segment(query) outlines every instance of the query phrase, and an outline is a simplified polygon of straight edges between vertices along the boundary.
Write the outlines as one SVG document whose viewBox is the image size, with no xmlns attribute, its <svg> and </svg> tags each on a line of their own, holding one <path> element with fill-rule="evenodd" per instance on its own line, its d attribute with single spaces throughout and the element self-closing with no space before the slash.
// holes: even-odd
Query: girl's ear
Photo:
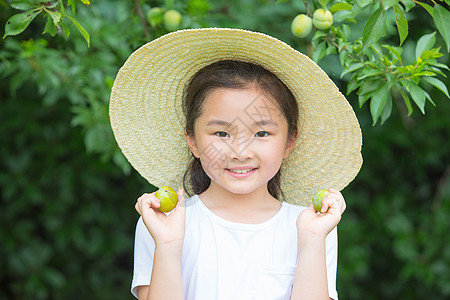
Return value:
<svg viewBox="0 0 450 300">
<path fill-rule="evenodd" d="M 194 136 L 189 135 L 186 130 L 184 132 L 188 146 L 193 154 L 196 158 L 199 158 L 199 153 Z"/>
<path fill-rule="evenodd" d="M 299 131 L 297 130 L 289 136 L 286 144 L 285 153 L 283 157 L 283 158 L 287 158 L 289 155 L 293 150 L 295 148 L 296 142 L 299 136 Z"/>
</svg>

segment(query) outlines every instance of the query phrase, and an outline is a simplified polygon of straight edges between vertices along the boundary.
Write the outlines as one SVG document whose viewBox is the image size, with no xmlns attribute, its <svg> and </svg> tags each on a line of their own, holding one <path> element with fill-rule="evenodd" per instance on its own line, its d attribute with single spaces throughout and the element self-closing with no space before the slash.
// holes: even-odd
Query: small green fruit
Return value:
<svg viewBox="0 0 450 300">
<path fill-rule="evenodd" d="M 148 21 L 152 27 L 156 27 L 162 24 L 163 20 L 163 9 L 159 7 L 153 7 L 148 11 L 146 16 Z"/>
<path fill-rule="evenodd" d="M 294 36 L 301 38 L 305 37 L 311 32 L 312 28 L 312 19 L 306 15 L 302 14 L 298 14 L 293 20 L 291 24 L 291 31 Z"/>
<path fill-rule="evenodd" d="M 178 200 L 178 198 L 176 193 L 172 188 L 167 186 L 162 186 L 155 194 L 155 195 L 160 201 L 160 205 L 159 210 L 162 212 L 169 212 L 173 210 L 177 204 Z"/>
<path fill-rule="evenodd" d="M 331 12 L 327 10 L 321 9 L 317 9 L 313 14 L 313 19 L 312 21 L 315 27 L 320 30 L 324 30 L 330 28 L 333 23 L 333 16 Z"/>
<path fill-rule="evenodd" d="M 179 29 L 181 22 L 181 14 L 177 11 L 172 9 L 165 12 L 163 16 L 163 20 L 165 28 L 170 31 L 174 31 Z"/>
<path fill-rule="evenodd" d="M 322 203 L 323 199 L 330 193 L 326 190 L 319 190 L 313 197 L 312 199 L 313 205 L 316 210 L 316 211 L 321 212 L 322 207 Z"/>
</svg>

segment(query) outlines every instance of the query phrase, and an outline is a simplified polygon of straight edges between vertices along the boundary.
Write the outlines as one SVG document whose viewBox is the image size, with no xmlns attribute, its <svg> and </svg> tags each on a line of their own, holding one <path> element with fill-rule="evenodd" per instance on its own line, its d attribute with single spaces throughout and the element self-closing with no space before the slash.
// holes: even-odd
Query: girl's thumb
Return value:
<svg viewBox="0 0 450 300">
<path fill-rule="evenodd" d="M 183 189 L 179 189 L 177 193 L 178 198 L 178 202 L 176 208 L 178 209 L 180 208 L 184 210 L 186 207 L 186 200 L 184 195 L 184 191 Z"/>
</svg>

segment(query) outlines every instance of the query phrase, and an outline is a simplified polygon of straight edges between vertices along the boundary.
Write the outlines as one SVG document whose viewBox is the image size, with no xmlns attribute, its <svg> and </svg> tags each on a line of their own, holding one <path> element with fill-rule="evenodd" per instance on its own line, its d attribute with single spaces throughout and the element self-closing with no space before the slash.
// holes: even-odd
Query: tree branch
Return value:
<svg viewBox="0 0 450 300">
<path fill-rule="evenodd" d="M 139 2 L 139 0 L 135 0 L 134 2 L 136 11 L 141 21 L 141 22 L 145 36 L 149 39 L 151 38 L 151 36 L 148 30 L 148 25 L 144 16 L 141 8 Z"/>
</svg>

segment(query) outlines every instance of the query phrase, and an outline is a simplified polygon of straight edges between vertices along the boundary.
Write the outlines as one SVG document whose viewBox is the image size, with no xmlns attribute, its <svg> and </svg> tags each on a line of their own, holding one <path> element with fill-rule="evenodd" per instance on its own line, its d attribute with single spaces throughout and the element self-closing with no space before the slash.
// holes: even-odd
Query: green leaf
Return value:
<svg viewBox="0 0 450 300">
<path fill-rule="evenodd" d="M 438 4 L 436 4 L 434 8 L 433 18 L 436 26 L 440 34 L 441 34 L 445 41 L 447 45 L 447 52 L 450 52 L 450 25 L 449 27 L 450 21 L 450 11 Z"/>
<path fill-rule="evenodd" d="M 70 6 L 71 7 L 72 15 L 75 16 L 76 14 L 76 4 L 75 0 L 67 0 L 67 6 Z"/>
<path fill-rule="evenodd" d="M 90 6 L 90 1 L 88 0 L 80 0 L 81 2 L 87 6 Z"/>
<path fill-rule="evenodd" d="M 365 66 L 364 64 L 360 63 L 355 63 L 351 65 L 350 66 L 348 69 L 344 69 L 342 73 L 341 74 L 341 78 L 345 75 L 349 73 L 353 72 Z"/>
<path fill-rule="evenodd" d="M 419 108 L 424 115 L 425 113 L 425 108 L 426 96 L 424 90 L 419 86 L 413 83 L 411 83 L 406 86 L 413 100 Z"/>
<path fill-rule="evenodd" d="M 357 80 L 353 79 L 354 80 L 350 80 L 347 86 L 347 95 L 351 93 L 353 91 L 357 89 L 363 82 L 361 82 Z"/>
<path fill-rule="evenodd" d="M 336 54 L 337 53 L 337 49 L 336 48 L 333 44 L 329 43 L 327 43 L 328 47 L 326 48 L 326 52 L 325 56 L 332 54 Z"/>
<path fill-rule="evenodd" d="M 424 51 L 432 49 L 432 48 L 434 45 L 436 40 L 435 36 L 436 32 L 435 32 L 428 34 L 424 35 L 418 40 L 415 51 L 416 58 L 422 57 L 421 56 Z"/>
<path fill-rule="evenodd" d="M 333 19 L 335 23 L 339 23 L 345 21 L 356 23 L 356 20 L 354 20 L 353 15 L 354 15 L 352 11 L 346 10 L 341 10 L 343 11 L 339 11 L 334 14 L 333 15 Z"/>
<path fill-rule="evenodd" d="M 339 2 L 341 3 L 337 3 L 331 6 L 331 8 L 329 9 L 332 14 L 334 14 L 336 12 L 344 10 L 352 10 L 352 5 L 348 3 Z"/>
<path fill-rule="evenodd" d="M 63 2 L 60 2 L 59 9 L 59 10 L 61 14 L 61 18 L 64 18 L 66 15 L 65 8 Z"/>
<path fill-rule="evenodd" d="M 383 9 L 386 10 L 387 10 L 395 5 L 398 5 L 399 0 L 384 0 L 382 1 Z"/>
<path fill-rule="evenodd" d="M 437 63 L 436 61 L 432 62 L 426 62 L 430 65 L 434 66 L 438 68 L 442 68 L 450 71 L 450 68 L 446 65 L 441 63 Z"/>
<path fill-rule="evenodd" d="M 407 12 L 411 9 L 415 7 L 416 3 L 414 1 L 410 0 L 401 0 L 400 2 L 405 6 L 406 12 Z"/>
<path fill-rule="evenodd" d="M 5 32 L 3 38 L 4 38 L 9 35 L 11 35 L 10 36 L 19 34 L 25 30 L 31 22 L 41 11 L 39 8 L 39 10 L 33 9 L 35 10 L 30 10 L 26 12 L 21 13 L 14 15 L 7 20 L 5 27 Z"/>
<path fill-rule="evenodd" d="M 364 28 L 363 33 L 363 41 L 364 45 L 363 49 L 366 49 L 374 43 L 378 41 L 385 34 L 386 28 L 386 12 L 381 8 L 377 9 L 369 18 Z"/>
<path fill-rule="evenodd" d="M 358 98 L 359 108 L 363 108 L 362 107 L 365 103 L 366 102 L 371 98 L 372 94 L 361 94 L 357 96 L 359 97 Z"/>
<path fill-rule="evenodd" d="M 450 96 L 447 89 L 446 85 L 441 81 L 435 78 L 431 77 L 424 77 L 421 79 L 429 83 L 434 86 L 442 92 L 448 97 L 446 98 L 450 98 Z"/>
<path fill-rule="evenodd" d="M 421 5 L 433 18 L 433 9 L 434 11 L 433 7 L 425 3 L 421 2 L 417 2 L 417 4 Z"/>
<path fill-rule="evenodd" d="M 321 59 L 325 56 L 326 52 L 326 45 L 325 41 L 324 41 L 317 44 L 317 47 L 314 47 L 312 54 L 312 59 L 316 62 L 320 61 L 320 59 Z"/>
<path fill-rule="evenodd" d="M 40 7 L 41 6 L 40 1 L 34 0 L 13 0 L 11 3 L 11 7 L 12 7 L 19 10 L 28 10 Z"/>
<path fill-rule="evenodd" d="M 46 25 L 43 34 L 48 33 L 52 36 L 56 36 L 55 35 L 57 32 L 57 28 L 52 19 L 49 15 L 47 18 L 47 20 Z"/>
<path fill-rule="evenodd" d="M 422 53 L 420 58 L 425 62 L 425 61 L 428 62 L 428 60 L 438 58 L 443 56 L 443 54 L 439 52 L 439 48 L 434 48 L 430 50 L 426 50 Z"/>
<path fill-rule="evenodd" d="M 61 19 L 61 13 L 58 11 L 52 11 L 45 9 L 45 12 L 50 16 L 53 21 L 54 24 L 57 25 L 60 23 Z"/>
<path fill-rule="evenodd" d="M 366 6 L 370 4 L 372 4 L 373 0 L 360 0 L 355 2 L 357 2 L 357 3 L 361 8 Z"/>
<path fill-rule="evenodd" d="M 403 90 L 404 89 L 400 88 L 400 93 L 402 97 L 406 107 L 407 107 L 408 112 L 408 116 L 410 116 L 412 114 L 413 110 L 411 102 L 408 96 Z"/>
<path fill-rule="evenodd" d="M 360 87 L 357 92 L 358 96 L 358 100 L 361 108 L 365 102 L 382 86 L 386 85 L 386 81 L 377 79 L 376 80 L 372 80 L 358 81 L 361 83 Z"/>
<path fill-rule="evenodd" d="M 360 76 L 356 79 L 359 80 L 363 80 L 369 77 L 371 77 L 382 74 L 385 72 L 378 69 L 366 68 L 365 69 L 364 68 L 360 74 Z"/>
<path fill-rule="evenodd" d="M 277 0 L 276 5 L 285 3 L 291 1 L 289 0 Z"/>
<path fill-rule="evenodd" d="M 414 77 L 419 77 L 426 76 L 428 77 L 435 76 L 437 75 L 433 72 L 429 71 L 421 71 L 423 72 L 418 72 L 413 74 Z"/>
<path fill-rule="evenodd" d="M 62 30 L 62 32 L 66 38 L 70 36 L 70 31 L 67 25 L 65 25 L 63 21 L 62 23 L 61 21 L 60 26 Z"/>
<path fill-rule="evenodd" d="M 399 60 L 400 64 L 402 64 L 402 61 L 401 54 L 403 50 L 403 48 L 399 47 L 394 47 L 387 45 L 383 45 L 381 46 L 387 49 L 392 53 L 393 53 L 395 57 Z"/>
<path fill-rule="evenodd" d="M 82 35 L 85 39 L 88 45 L 89 48 L 90 46 L 90 36 L 88 32 L 80 25 L 77 20 L 67 15 L 65 16 L 70 19 L 77 28 Z"/>
<path fill-rule="evenodd" d="M 383 123 L 390 117 L 392 110 L 392 97 L 390 93 L 388 91 L 388 99 L 382 112 L 381 117 L 381 124 L 385 124 Z"/>
<path fill-rule="evenodd" d="M 323 39 L 327 37 L 327 33 L 323 32 L 325 31 L 317 30 L 319 31 L 316 31 L 313 37 L 313 40 L 318 40 Z"/>
<path fill-rule="evenodd" d="M 437 106 L 436 105 L 430 96 L 425 90 L 424 92 L 426 99 L 427 99 L 431 102 L 433 106 Z"/>
<path fill-rule="evenodd" d="M 328 4 L 329 0 L 319 0 L 319 1 L 321 5 L 322 9 L 327 10 L 327 2 Z"/>
<path fill-rule="evenodd" d="M 344 50 L 339 53 L 339 60 L 342 67 L 347 66 L 347 62 L 348 64 L 351 60 L 348 55 L 348 51 L 346 50 Z"/>
<path fill-rule="evenodd" d="M 389 89 L 387 84 L 384 84 L 373 93 L 370 102 L 370 109 L 372 117 L 373 123 L 374 126 L 383 111 L 383 110 L 390 96 Z"/>
<path fill-rule="evenodd" d="M 408 35 L 408 23 L 403 9 L 399 4 L 395 4 L 394 9 L 395 18 L 399 34 L 400 42 L 401 46 Z"/>
</svg>

